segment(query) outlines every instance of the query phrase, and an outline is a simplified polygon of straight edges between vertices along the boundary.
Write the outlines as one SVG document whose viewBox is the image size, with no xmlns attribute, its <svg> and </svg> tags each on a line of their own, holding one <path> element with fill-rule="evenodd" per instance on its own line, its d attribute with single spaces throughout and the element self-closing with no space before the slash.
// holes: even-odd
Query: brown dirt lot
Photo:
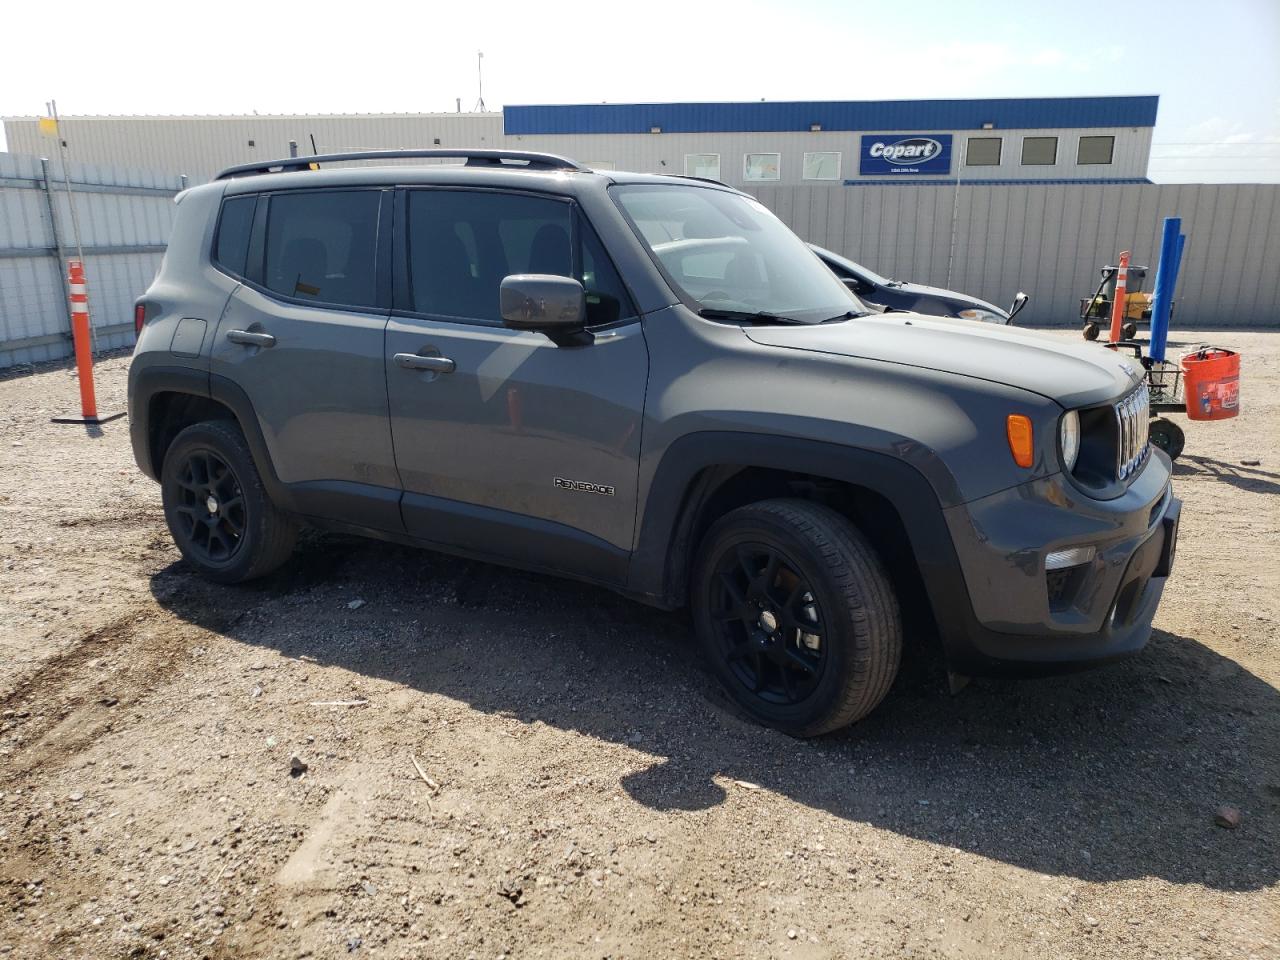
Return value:
<svg viewBox="0 0 1280 960">
<path fill-rule="evenodd" d="M 852 730 L 803 744 L 751 725 L 729 710 L 693 654 L 686 622 L 597 589 L 371 542 L 312 536 L 282 573 L 252 587 L 216 588 L 192 578 L 167 538 L 156 488 L 133 468 L 124 419 L 92 432 L 47 422 L 76 403 L 73 374 L 58 368 L 0 383 L 0 952 L 16 957 L 930 957 L 1277 957 L 1280 948 L 1280 333 L 1214 333 L 1245 354 L 1244 415 L 1231 423 L 1191 424 L 1175 487 L 1185 501 L 1180 556 L 1147 650 L 1105 670 L 1046 680 L 978 681 L 953 698 L 929 658 L 905 673 L 882 708 Z M 122 407 L 127 358 L 99 365 L 101 408 Z M 1237 830 L 1213 824 L 1221 803 L 1243 812 Z M 291 777 L 293 753 L 309 767 Z"/>
</svg>

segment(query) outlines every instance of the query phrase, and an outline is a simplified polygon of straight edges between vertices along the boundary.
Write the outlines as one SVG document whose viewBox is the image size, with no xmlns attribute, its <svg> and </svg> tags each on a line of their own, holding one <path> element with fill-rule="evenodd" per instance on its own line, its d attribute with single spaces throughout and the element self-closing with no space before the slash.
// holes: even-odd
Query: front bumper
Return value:
<svg viewBox="0 0 1280 960">
<path fill-rule="evenodd" d="M 958 622 L 940 625 L 951 670 L 966 674 L 1061 672 L 1103 663 L 1140 650 L 1150 637 L 1152 621 L 1172 565 L 1181 503 L 1171 492 L 1169 459 L 1156 450 L 1124 495 L 1106 502 L 1083 495 L 1061 474 L 1036 480 L 945 511 L 972 610 Z M 1093 547 L 1092 559 L 1063 571 L 1046 571 L 1047 554 L 1076 547 Z"/>
</svg>

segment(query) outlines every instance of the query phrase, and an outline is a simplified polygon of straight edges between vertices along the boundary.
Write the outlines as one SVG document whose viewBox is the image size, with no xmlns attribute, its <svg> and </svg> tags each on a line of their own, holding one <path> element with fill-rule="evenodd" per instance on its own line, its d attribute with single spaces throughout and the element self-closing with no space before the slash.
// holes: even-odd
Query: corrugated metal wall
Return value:
<svg viewBox="0 0 1280 960">
<path fill-rule="evenodd" d="M 1146 289 L 1152 290 L 1164 216 L 1181 216 L 1188 239 L 1176 295 L 1175 325 L 1185 328 L 1280 325 L 1280 185 L 972 185 L 934 186 L 852 186 L 837 192 L 814 186 L 748 188 L 803 238 L 833 250 L 888 276 L 960 290 L 1007 307 L 1019 288 L 1033 298 L 1019 320 L 1023 325 L 1077 323 L 1079 300 L 1096 289 L 1099 267 L 1114 262 L 1120 250 L 1131 250 L 1134 263 L 1151 266 Z M 953 208 L 956 212 L 956 242 L 949 280 Z"/>
<path fill-rule="evenodd" d="M 801 236 L 891 276 L 961 290 L 1006 306 L 1020 288 L 1033 298 L 1020 324 L 1076 324 L 1079 298 L 1093 293 L 1100 268 L 1128 248 L 1137 263 L 1155 266 L 1163 216 L 1180 215 L 1189 240 L 1177 292 L 1176 327 L 1280 325 L 1280 185 L 976 185 L 951 186 L 757 186 L 749 189 Z M 91 313 L 100 350 L 132 343 L 131 304 L 155 275 L 172 223 L 177 178 L 72 164 L 71 173 L 85 254 Z M 69 355 L 66 295 L 39 159 L 0 154 L 0 367 Z M 58 236 L 67 255 L 75 248 L 65 192 L 53 163 L 52 195 Z"/>
<path fill-rule="evenodd" d="M 77 161 L 187 173 L 193 183 L 204 182 L 229 165 L 288 157 L 291 138 L 303 154 L 310 153 L 312 135 L 320 153 L 359 149 L 419 147 L 485 147 L 550 151 L 590 164 L 604 164 L 613 169 L 651 173 L 684 174 L 686 154 L 714 153 L 720 155 L 720 179 L 741 186 L 746 153 L 779 152 L 782 184 L 801 184 L 804 152 L 840 152 L 841 180 L 859 178 L 860 132 L 834 129 L 747 132 L 579 133 L 506 133 L 503 113 L 476 114 L 219 117 L 64 117 L 61 124 Z M 936 125 L 884 126 L 866 131 L 874 134 L 952 133 L 954 166 L 963 180 L 982 179 L 1145 178 L 1151 146 L 1151 126 L 1047 127 L 1044 120 L 1027 129 L 1005 125 L 990 131 Z M 5 120 L 6 134 L 11 151 L 34 154 L 52 149 L 55 142 L 39 134 L 35 119 Z M 959 166 L 967 137 L 1001 137 L 1003 147 L 999 166 Z M 1057 162 L 1051 166 L 1022 166 L 1021 149 L 1024 136 L 1057 136 Z M 1081 136 L 1115 136 L 1113 163 L 1081 166 L 1075 162 Z M 842 186 L 836 181 L 814 184 L 833 189 Z"/>
<path fill-rule="evenodd" d="M 133 300 L 146 289 L 157 272 L 173 221 L 173 197 L 181 185 L 179 177 L 71 163 L 68 169 L 76 215 L 73 221 L 61 168 L 55 161 L 43 168 L 39 158 L 0 153 L 0 368 L 63 357 L 71 353 L 64 258 L 75 255 L 75 224 L 78 220 L 96 349 L 103 350 L 126 346 L 134 341 L 132 314 Z"/>
</svg>

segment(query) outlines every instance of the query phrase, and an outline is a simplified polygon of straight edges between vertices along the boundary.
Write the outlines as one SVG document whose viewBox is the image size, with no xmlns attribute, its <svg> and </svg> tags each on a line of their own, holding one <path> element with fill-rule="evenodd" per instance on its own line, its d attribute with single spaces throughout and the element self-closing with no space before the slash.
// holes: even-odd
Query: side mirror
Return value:
<svg viewBox="0 0 1280 960">
<path fill-rule="evenodd" d="M 863 295 L 873 292 L 873 286 L 863 280 L 850 277 L 846 277 L 841 280 L 847 288 L 852 292 L 858 295 Z"/>
<path fill-rule="evenodd" d="M 579 280 L 563 276 L 536 274 L 516 274 L 503 278 L 500 289 L 500 309 L 505 327 L 542 332 L 557 342 L 582 337 L 586 313 L 585 292 Z"/>
<path fill-rule="evenodd" d="M 1016 316 L 1018 312 L 1022 310 L 1029 301 L 1029 296 L 1023 292 L 1019 291 L 1016 295 L 1009 311 L 1009 322 Z"/>
</svg>

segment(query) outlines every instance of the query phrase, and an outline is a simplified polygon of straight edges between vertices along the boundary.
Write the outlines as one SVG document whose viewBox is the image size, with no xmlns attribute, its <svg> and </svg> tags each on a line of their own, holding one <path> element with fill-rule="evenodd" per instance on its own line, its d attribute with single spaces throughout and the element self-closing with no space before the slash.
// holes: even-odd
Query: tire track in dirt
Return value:
<svg viewBox="0 0 1280 960">
<path fill-rule="evenodd" d="M 59 767 L 119 722 L 128 710 L 178 668 L 195 631 L 173 630 L 159 610 L 139 607 L 84 635 L 66 652 L 45 663 L 1 701 L 8 717 L 22 719 L 23 742 L 3 763 L 7 781 L 17 784 L 34 770 Z"/>
</svg>

